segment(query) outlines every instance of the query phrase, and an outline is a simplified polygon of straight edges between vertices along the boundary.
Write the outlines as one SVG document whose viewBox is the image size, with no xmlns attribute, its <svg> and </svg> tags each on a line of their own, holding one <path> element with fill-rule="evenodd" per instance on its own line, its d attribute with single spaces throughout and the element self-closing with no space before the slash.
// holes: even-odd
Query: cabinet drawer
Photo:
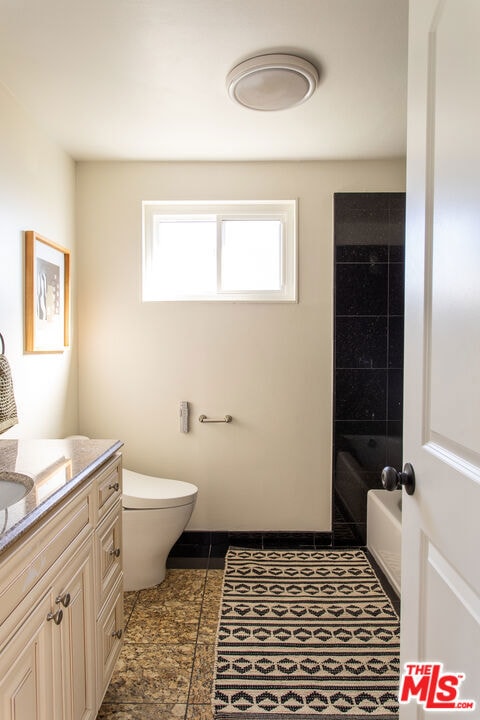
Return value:
<svg viewBox="0 0 480 720">
<path fill-rule="evenodd" d="M 95 532 L 96 560 L 96 607 L 100 609 L 117 581 L 122 569 L 122 516 L 121 503 L 119 499 L 112 509 L 110 513 L 104 518 Z"/>
<path fill-rule="evenodd" d="M 51 516 L 47 522 L 41 525 L 24 540 L 12 546 L 9 556 L 2 563 L 2 581 L 0 587 L 0 626 L 4 622 L 23 599 L 45 575 L 48 570 L 67 548 L 74 549 L 79 547 L 92 531 L 91 492 L 92 485 L 88 484 L 73 498 L 62 504 Z M 43 590 L 39 586 L 38 593 Z"/>
<path fill-rule="evenodd" d="M 113 592 L 98 619 L 97 626 L 97 707 L 100 707 L 102 701 L 111 678 L 116 661 L 121 651 L 124 625 L 123 604 L 123 574 L 118 579 Z"/>
<path fill-rule="evenodd" d="M 97 513 L 97 521 L 101 520 L 122 495 L 121 455 L 117 454 L 98 474 L 95 479 L 96 489 Z"/>
</svg>

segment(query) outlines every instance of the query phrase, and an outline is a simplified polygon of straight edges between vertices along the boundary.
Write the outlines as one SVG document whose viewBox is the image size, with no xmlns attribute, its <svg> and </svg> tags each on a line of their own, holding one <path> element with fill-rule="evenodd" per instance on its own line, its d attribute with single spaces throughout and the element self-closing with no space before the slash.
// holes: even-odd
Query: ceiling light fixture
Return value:
<svg viewBox="0 0 480 720">
<path fill-rule="evenodd" d="M 229 94 L 232 99 L 247 108 L 263 111 L 278 111 L 296 106 L 308 99 L 316 89 L 319 79 L 319 74 L 316 68 L 309 62 L 303 58 L 288 54 L 267 54 L 251 58 L 239 64 L 232 69 L 227 76 L 226 83 Z"/>
</svg>

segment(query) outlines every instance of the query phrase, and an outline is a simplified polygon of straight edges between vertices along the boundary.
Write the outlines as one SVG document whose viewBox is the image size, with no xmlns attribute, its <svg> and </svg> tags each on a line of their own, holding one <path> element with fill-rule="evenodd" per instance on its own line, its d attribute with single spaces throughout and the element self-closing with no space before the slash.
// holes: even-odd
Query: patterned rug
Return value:
<svg viewBox="0 0 480 720">
<path fill-rule="evenodd" d="M 267 551 L 230 548 L 226 560 L 221 615 L 218 626 L 213 701 L 216 720 L 244 720 L 293 717 L 302 718 L 320 714 L 332 720 L 345 717 L 357 720 L 373 717 L 377 720 L 398 718 L 399 652 L 399 619 L 363 550 Z"/>
</svg>

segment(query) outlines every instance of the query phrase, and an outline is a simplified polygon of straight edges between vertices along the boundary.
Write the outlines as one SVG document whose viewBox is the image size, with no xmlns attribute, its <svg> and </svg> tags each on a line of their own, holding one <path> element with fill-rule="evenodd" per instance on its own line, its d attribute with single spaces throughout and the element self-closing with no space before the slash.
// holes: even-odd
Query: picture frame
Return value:
<svg viewBox="0 0 480 720">
<path fill-rule="evenodd" d="M 25 353 L 54 353 L 63 352 L 65 347 L 69 345 L 70 278 L 70 254 L 69 250 L 31 230 L 25 232 Z"/>
</svg>

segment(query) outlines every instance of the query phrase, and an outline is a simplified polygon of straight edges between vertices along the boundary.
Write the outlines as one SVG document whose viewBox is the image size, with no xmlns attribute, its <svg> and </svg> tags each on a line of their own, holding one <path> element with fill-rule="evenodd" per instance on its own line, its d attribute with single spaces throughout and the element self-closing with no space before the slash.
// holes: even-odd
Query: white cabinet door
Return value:
<svg viewBox="0 0 480 720">
<path fill-rule="evenodd" d="M 47 617 L 51 611 L 53 599 L 53 593 L 51 587 L 42 598 L 2 652 L 2 664 L 4 671 L 0 678 L 0 717 L 4 720 L 48 720 L 61 715 L 61 687 L 57 681 L 61 673 L 59 659 L 54 651 L 55 636 L 58 630 L 53 621 L 48 621 Z"/>
<path fill-rule="evenodd" d="M 407 182 L 405 381 L 404 458 L 414 466 L 417 482 L 415 494 L 403 497 L 402 592 L 402 664 L 411 662 L 409 688 L 400 712 L 401 719 L 478 717 L 480 710 L 480 406 L 480 4 L 477 0 L 410 0 Z M 478 708 L 470 713 L 452 703 L 475 700 Z M 449 684 L 435 679 L 437 672 L 451 674 Z"/>
<path fill-rule="evenodd" d="M 20 621 L 18 630 L 2 650 L 2 663 L 3 673 L 0 679 L 0 720 L 93 720 L 96 715 L 95 631 L 93 577 L 93 546 L 89 538 L 60 570 L 58 580 L 45 593 L 28 616 Z"/>
<path fill-rule="evenodd" d="M 95 661 L 95 632 L 93 566 L 93 546 L 90 538 L 74 556 L 67 566 L 60 580 L 56 585 L 56 607 L 64 612 L 62 621 L 58 627 L 61 640 L 63 702 L 62 720 L 87 720 L 96 716 Z"/>
</svg>

